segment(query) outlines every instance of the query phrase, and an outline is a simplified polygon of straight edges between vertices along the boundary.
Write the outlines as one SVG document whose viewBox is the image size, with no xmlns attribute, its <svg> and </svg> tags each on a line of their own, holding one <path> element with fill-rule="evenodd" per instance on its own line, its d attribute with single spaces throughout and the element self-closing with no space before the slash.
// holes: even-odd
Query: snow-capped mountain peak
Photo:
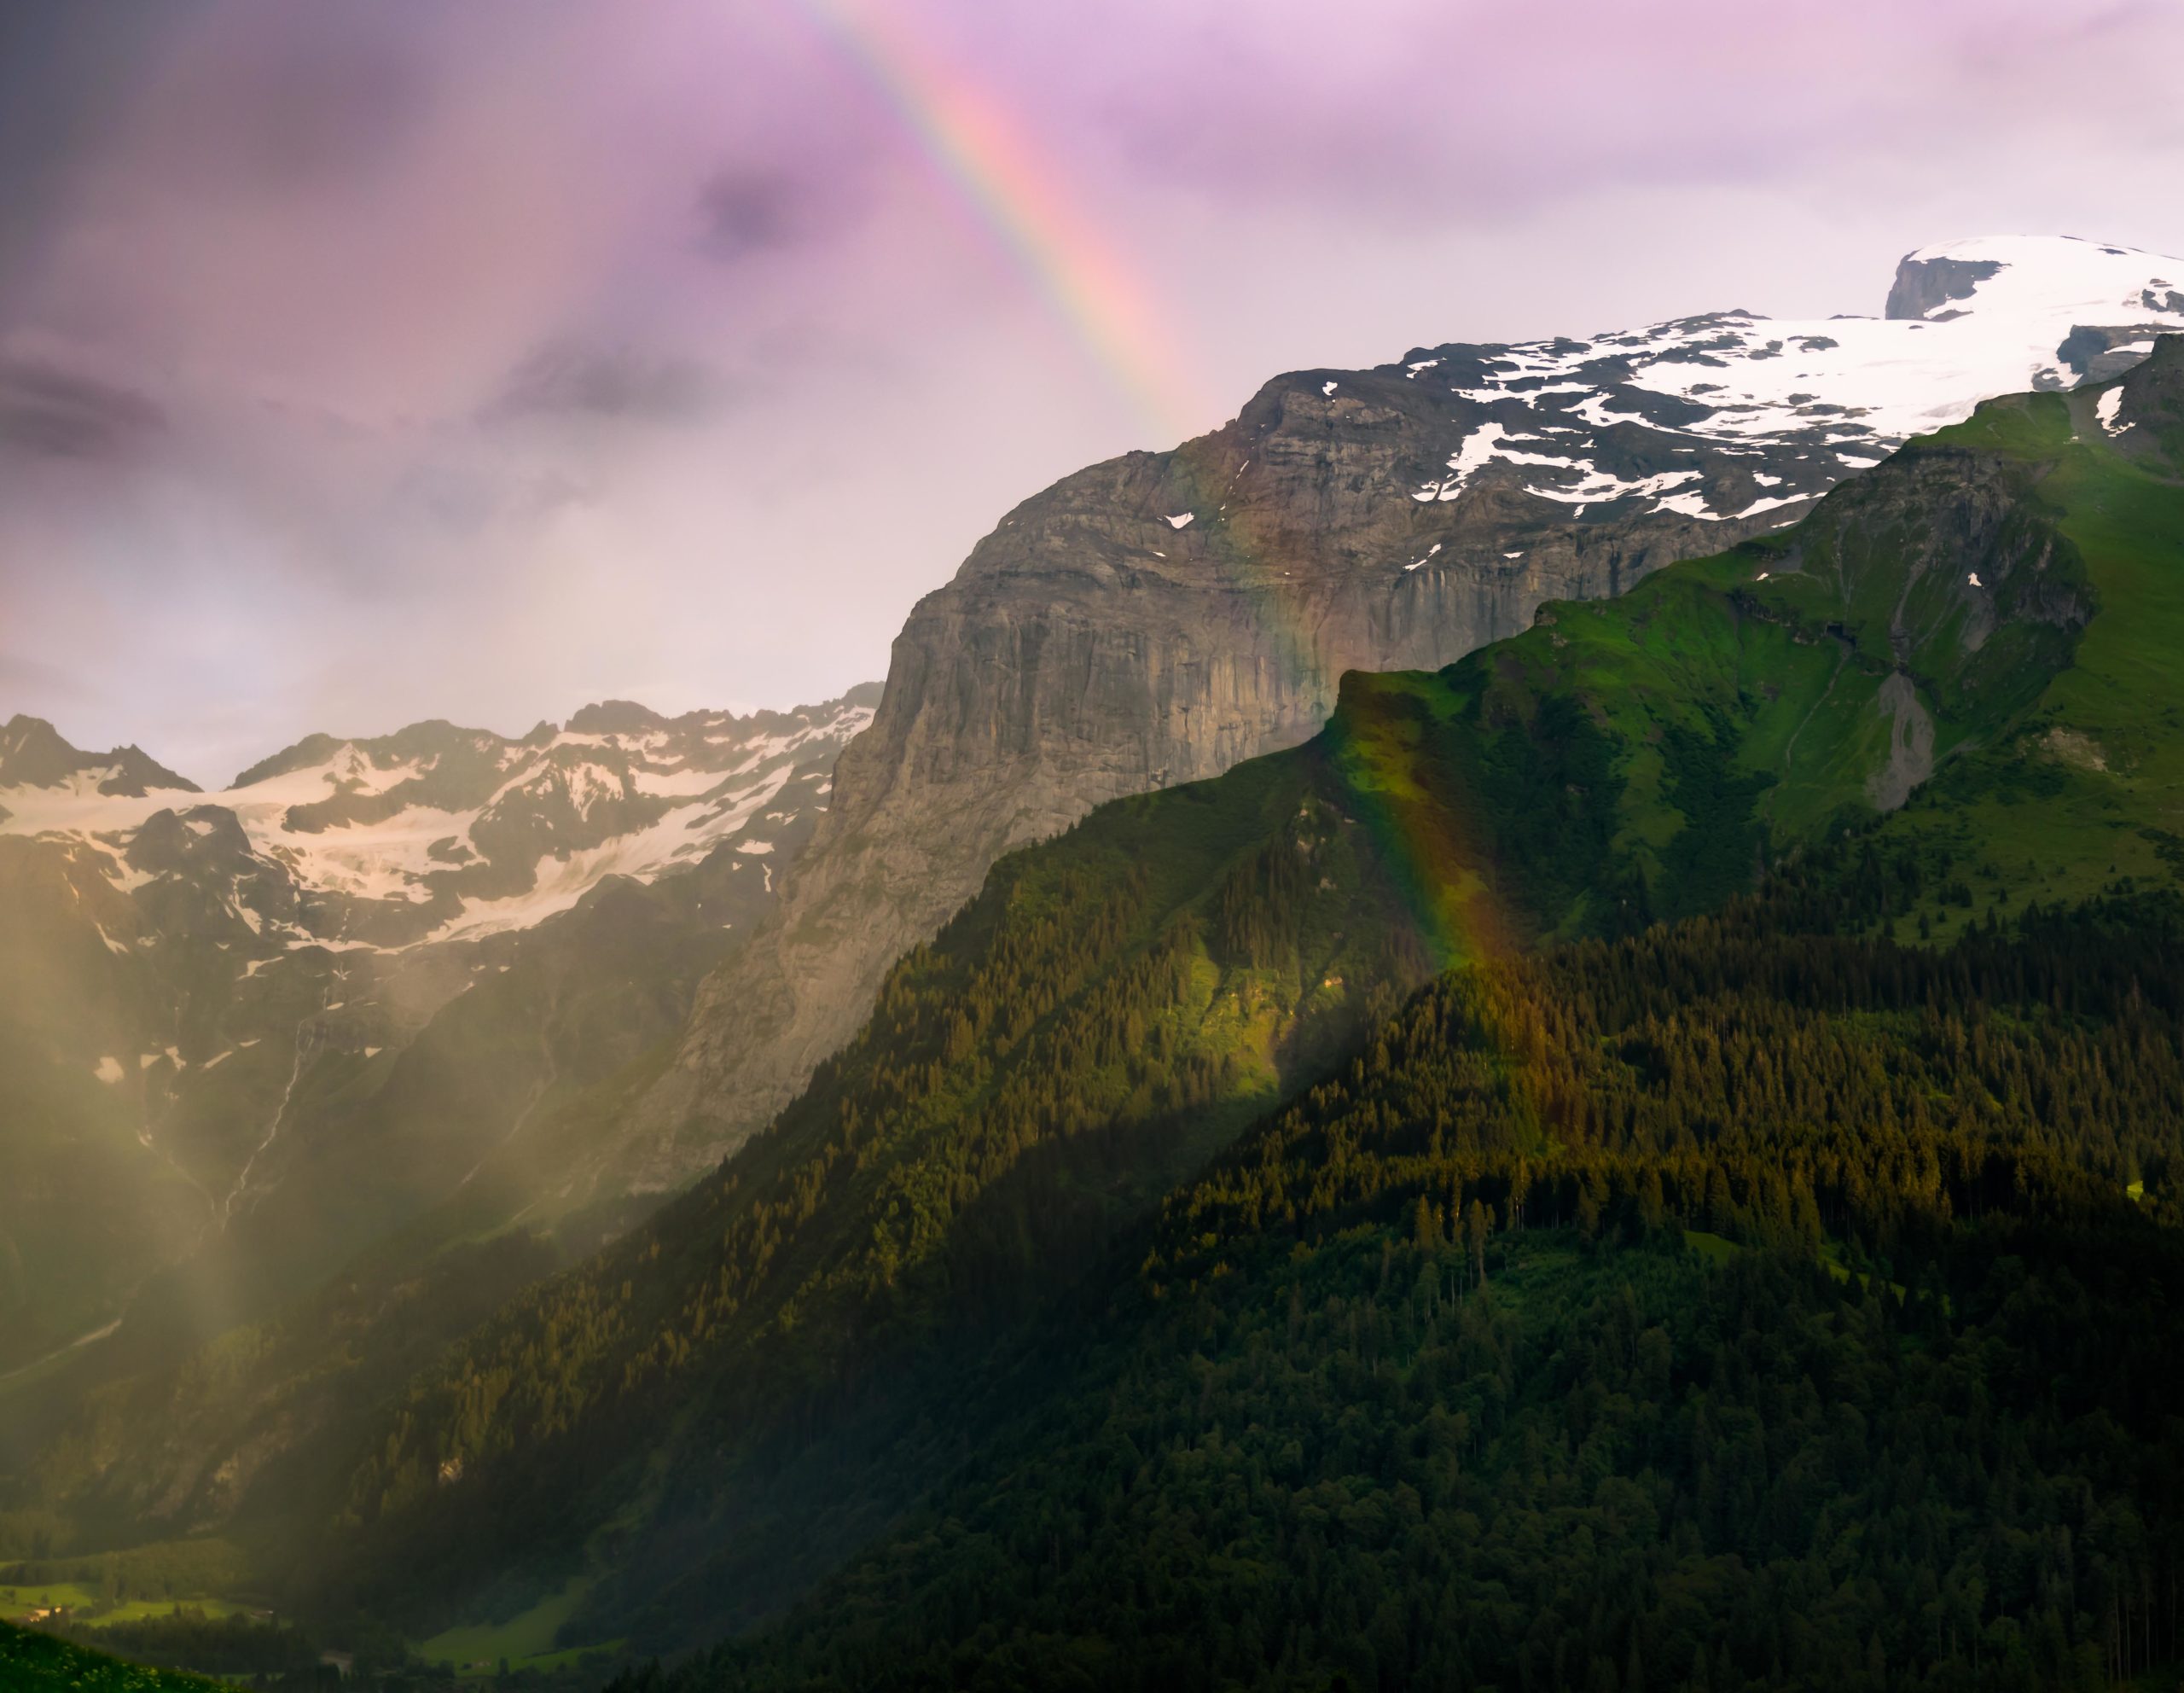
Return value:
<svg viewBox="0 0 2184 1693">
<path fill-rule="evenodd" d="M 514 740 L 439 721 L 365 741 L 315 735 L 241 773 L 229 788 L 195 799 L 185 815 L 195 836 L 240 841 L 259 868 L 293 885 L 252 928 L 270 915 L 288 946 L 403 947 L 526 928 L 572 905 L 611 875 L 647 881 L 695 864 L 722 845 L 770 841 L 782 825 L 822 806 L 835 754 L 872 717 L 869 689 L 822 706 L 747 716 L 700 712 L 671 720 L 619 701 L 580 712 L 566 727 Z M 197 791 L 142 756 L 79 754 L 42 721 L 18 718 L 0 732 L 0 833 L 58 840 L 92 852 L 115 885 L 129 890 L 153 876 L 184 874 L 176 788 Z M 155 855 L 136 850 L 154 837 L 164 844 Z"/>
<path fill-rule="evenodd" d="M 0 727 L 0 788 L 66 787 L 90 794 L 137 797 L 156 790 L 196 793 L 196 785 L 162 767 L 132 744 L 103 753 L 84 753 L 70 745 L 44 720 L 18 714 Z"/>
<path fill-rule="evenodd" d="M 1455 346 L 1414 350 L 1396 367 L 1408 381 L 1440 383 L 1472 426 L 1440 472 L 1416 486 L 1410 497 L 1429 504 L 1455 500 L 1475 484 L 1519 491 L 1594 520 L 1658 512 L 1701 518 L 1750 517 L 1780 508 L 1784 521 L 1844 474 L 1868 467 L 1912 435 L 1966 418 L 1980 401 L 2007 393 L 2067 387 L 2117 375 L 2147 355 L 2156 335 L 2184 330 L 2184 260 L 2065 237 L 2020 236 L 1959 241 L 1917 250 L 1902 261 L 1885 317 L 1776 321 L 1740 310 L 1687 317 L 1635 330 L 1496 346 Z M 1740 458 L 1768 461 L 1764 477 L 1723 475 Z"/>
</svg>

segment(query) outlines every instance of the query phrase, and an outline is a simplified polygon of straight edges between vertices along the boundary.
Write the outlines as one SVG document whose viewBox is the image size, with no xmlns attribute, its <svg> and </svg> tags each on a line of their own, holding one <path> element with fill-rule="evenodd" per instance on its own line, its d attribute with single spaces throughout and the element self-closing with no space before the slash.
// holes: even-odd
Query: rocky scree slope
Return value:
<svg viewBox="0 0 2184 1693">
<path fill-rule="evenodd" d="M 2100 381 L 2143 358 L 2160 329 L 2184 326 L 2184 262 L 2092 242 L 2030 237 L 1957 242 L 1912 253 L 1902 262 L 1885 317 L 1780 323 L 1738 310 L 1598 336 L 1507 346 L 1442 345 L 1368 371 L 1301 371 L 1270 381 L 1230 424 L 1168 453 L 1135 453 L 1072 475 L 1009 513 L 945 586 L 921 601 L 897 640 L 877 719 L 843 755 L 830 812 L 769 928 L 704 988 L 678 1058 L 632 1115 L 643 1168 L 664 1183 L 698 1171 L 767 1122 L 858 1025 L 888 964 L 968 898 L 1001 852 L 1059 830 L 1107 798 L 1199 778 L 1311 736 L 1326 719 L 1345 672 L 1436 667 L 1526 626 L 1542 602 L 1615 596 L 1672 559 L 1702 555 L 1793 521 L 1817 497 L 1917 433 L 1964 418 L 1985 397 Z"/>
</svg>

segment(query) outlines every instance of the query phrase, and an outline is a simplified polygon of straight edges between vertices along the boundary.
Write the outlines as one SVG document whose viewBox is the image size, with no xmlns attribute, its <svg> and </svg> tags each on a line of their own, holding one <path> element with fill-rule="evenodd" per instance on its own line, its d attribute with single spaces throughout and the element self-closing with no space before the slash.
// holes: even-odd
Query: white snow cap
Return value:
<svg viewBox="0 0 2184 1693">
<path fill-rule="evenodd" d="M 1490 463 L 1529 467 L 1521 480 L 1531 493 L 1567 503 L 1647 498 L 1647 509 L 1713 519 L 1799 504 L 1819 490 L 1765 496 L 1735 513 L 1712 509 L 1696 486 L 1696 471 L 1623 479 L 1598 468 L 1588 455 L 1579 429 L 1602 430 L 1632 416 L 1628 403 L 1611 408 L 1612 390 L 1666 403 L 1654 429 L 1715 451 L 1801 446 L 1819 454 L 1827 480 L 1872 465 L 1908 438 L 1966 418 L 1980 402 L 2001 395 L 2102 379 L 2150 352 L 2158 334 L 2184 331 L 2184 260 L 2067 236 L 2011 236 L 1950 241 L 1908 254 L 1906 265 L 1936 265 L 1950 298 L 1930 301 L 1926 317 L 1772 320 L 1739 311 L 1683 319 L 1636 331 L 1516 345 L 1488 359 L 1486 385 L 1454 390 L 1479 404 L 1516 400 L 1571 425 L 1566 442 L 1491 421 L 1481 425 L 1448 461 L 1448 474 L 1420 485 L 1411 497 L 1422 503 L 1451 500 Z M 1627 386 L 1597 374 L 1602 361 L 1628 362 Z M 1709 410 L 1683 422 L 1684 404 Z M 1404 367 L 1414 379 L 1426 363 Z"/>
<path fill-rule="evenodd" d="M 686 722 L 678 732 L 561 733 L 543 742 L 486 743 L 491 792 L 480 788 L 454 810 L 395 791 L 432 773 L 437 758 L 397 759 L 362 742 L 340 742 L 317 760 L 212 794 L 105 794 L 79 777 L 48 788 L 0 787 L 0 832 L 67 841 L 90 852 L 108 881 L 125 892 L 154 878 L 122 857 L 132 834 L 162 810 L 203 808 L 230 813 L 258 868 L 283 872 L 299 887 L 353 899 L 430 906 L 458 872 L 449 844 L 475 858 L 485 855 L 473 829 L 512 808 L 538 805 L 546 817 L 597 822 L 601 840 L 574 849 L 546 836 L 525 890 L 493 898 L 462 891 L 451 914 L 420 937 L 427 942 L 528 927 L 572 906 L 610 875 L 648 881 L 694 863 L 748 826 L 799 772 L 805 774 L 872 722 L 874 708 L 840 701 L 707 731 Z M 307 808 L 331 800 L 389 795 L 408 801 L 382 816 L 365 809 L 360 820 L 313 818 Z M 357 947 L 367 944 L 278 922 L 288 946 Z M 262 933 L 260 913 L 239 901 L 232 881 L 227 896 L 234 916 Z M 216 827 L 194 814 L 185 821 L 194 841 L 209 841 Z M 118 1058 L 98 1073 L 110 1082 L 123 1073 Z M 270 961 L 256 957 L 241 972 L 253 976 Z M 628 800 L 627 815 L 600 808 Z M 159 1056 L 139 1054 L 139 1068 L 148 1068 Z"/>
</svg>

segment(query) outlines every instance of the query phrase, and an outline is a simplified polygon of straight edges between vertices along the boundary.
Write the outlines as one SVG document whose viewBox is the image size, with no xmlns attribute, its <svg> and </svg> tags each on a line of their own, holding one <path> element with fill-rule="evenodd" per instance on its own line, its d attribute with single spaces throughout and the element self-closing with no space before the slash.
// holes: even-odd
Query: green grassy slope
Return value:
<svg viewBox="0 0 2184 1693">
<path fill-rule="evenodd" d="M 1671 916 L 1707 908 L 1833 820 L 1876 810 L 1891 812 L 1885 838 L 1920 846 L 1929 874 L 1891 913 L 1945 936 L 1978 911 L 2092 894 L 2118 875 L 2166 884 L 2184 864 L 2175 829 L 2184 813 L 2184 700 L 2173 661 L 2184 635 L 2184 499 L 2177 460 L 2152 439 L 2184 389 L 2184 342 L 2170 337 L 2140 370 L 2096 391 L 1994 402 L 1966 424 L 1911 445 L 1881 470 L 1838 490 L 1809 521 L 1770 540 L 1659 573 L 1618 602 L 1549 608 L 1534 629 L 1433 678 L 1362 678 L 1356 685 L 1367 765 L 1385 760 L 1411 780 L 1451 770 L 1434 802 L 1479 817 L 1512 868 L 1513 893 L 1562 934 L 1612 928 L 1629 910 Z M 2110 389 L 2123 394 L 2118 419 L 2148 418 L 2117 435 L 2097 419 Z M 1908 803 L 1888 774 L 1892 755 L 1902 774 L 1932 768 Z M 1602 801 L 1592 771 L 1618 790 Z"/>
<path fill-rule="evenodd" d="M 2093 619 L 2068 667 L 2043 689 L 2018 736 L 1976 748 L 1943 771 L 1920 806 L 1901 821 L 1905 831 L 1954 853 L 1980 902 L 2011 905 L 2025 898 L 2082 898 L 2118 873 L 2165 884 L 2184 868 L 2184 707 L 2174 662 L 2184 623 L 2184 492 L 2177 480 L 2184 457 L 2155 439 L 2160 418 L 2180 406 L 2178 342 L 2160 342 L 2157 360 L 2134 381 L 2108 385 L 2125 391 L 2117 417 L 2148 419 L 2114 436 L 2096 421 L 2097 395 L 2075 394 L 2043 404 L 2042 420 L 2054 461 L 2041 492 L 2056 507 L 2058 532 L 2078 552 L 2095 602 L 2117 614 Z M 1958 433 L 1975 441 L 2013 426 L 2016 420 L 1984 414 Z"/>
<path fill-rule="evenodd" d="M 1968 425 L 1913 445 L 1780 538 L 1659 573 L 1618 602 L 1549 608 L 1534 629 L 1432 676 L 1353 677 L 1321 741 L 1205 784 L 1107 807 L 1064 839 L 1007 861 L 961 918 L 894 972 L 870 1027 L 775 1129 L 647 1230 L 507 1311 L 416 1389 L 357 1472 L 350 1509 L 369 1585 L 386 1560 L 457 1593 L 521 1547 L 560 1546 L 561 1574 L 610 1547 L 619 1568 L 654 1570 L 642 1548 L 672 1546 L 677 1568 L 728 1535 L 723 1502 L 768 1490 L 767 1434 L 858 1377 L 1069 1283 L 1110 1235 L 1321 1058 L 1371 992 L 1418 980 L 1427 969 L 1711 909 L 1836 828 L 1893 812 L 1867 852 L 1862 924 L 1963 927 L 1974 876 L 2007 905 L 2164 867 L 2152 836 L 2061 820 L 2077 781 L 2071 733 L 2123 746 L 2126 717 L 2153 743 L 2175 685 L 2144 659 L 2173 633 L 2167 590 L 2149 589 L 2180 503 L 2167 459 L 2120 450 L 2084 395 L 1996 402 Z M 2175 342 L 2124 386 L 2149 415 L 2184 378 Z M 2149 750 L 2146 784 L 2114 802 L 2129 826 L 2159 812 L 2164 766 Z M 2052 826 L 2030 876 L 1995 853 Z M 629 1596 L 576 1624 L 605 1632 Z"/>
<path fill-rule="evenodd" d="M 1769 862 L 1838 823 L 1894 810 L 1925 770 L 1977 764 L 1965 791 L 1992 789 L 1995 771 L 2066 769 L 2044 741 L 2071 713 L 2123 644 L 2146 649 L 2184 625 L 2164 597 L 2140 594 L 2169 539 L 2156 518 L 2175 518 L 2175 492 L 2100 442 L 2071 435 L 2072 400 L 2042 395 L 1987 406 L 1975 424 L 1911 445 L 1879 471 L 1838 490 L 1808 521 L 1779 537 L 1658 573 L 1617 601 L 1548 607 L 1531 630 L 1436 674 L 1350 677 L 1331 737 L 1353 788 L 1384 800 L 1403 838 L 1424 844 L 1420 879 L 1443 904 L 1450 931 L 1481 940 L 1600 933 L 1712 908 Z M 2128 532 L 2101 533 L 2092 517 L 2137 501 Z M 2140 700 L 2172 698 L 2174 684 L 2141 675 Z M 2131 614 L 2106 620 L 2095 611 L 2111 596 Z M 2158 868 L 2142 847 L 2129 868 Z"/>
<path fill-rule="evenodd" d="M 37 1632 L 0 1622 L 0 1684 L 13 1693 L 212 1693 L 225 1684 L 185 1673 L 135 1665 Z"/>
</svg>

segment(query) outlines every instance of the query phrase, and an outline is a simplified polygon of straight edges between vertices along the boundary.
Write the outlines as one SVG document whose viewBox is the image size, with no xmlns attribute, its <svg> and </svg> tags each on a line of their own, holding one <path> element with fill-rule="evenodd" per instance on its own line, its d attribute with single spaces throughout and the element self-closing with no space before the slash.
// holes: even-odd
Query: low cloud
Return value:
<svg viewBox="0 0 2184 1693">
<path fill-rule="evenodd" d="M 516 370 L 498 407 L 503 414 L 582 416 L 672 424 L 690 423 L 713 414 L 727 397 L 727 383 L 712 367 L 688 358 L 649 353 L 635 348 L 563 341 L 543 349 Z"/>
<path fill-rule="evenodd" d="M 91 460 L 119 458 L 166 429 L 166 414 L 155 402 L 141 393 L 38 361 L 0 357 L 0 447 L 37 457 Z"/>
<path fill-rule="evenodd" d="M 787 174 L 729 168 L 716 174 L 702 185 L 697 196 L 696 211 L 700 225 L 699 247 L 708 256 L 729 262 L 793 247 L 809 236 L 814 223 L 808 191 Z"/>
</svg>

